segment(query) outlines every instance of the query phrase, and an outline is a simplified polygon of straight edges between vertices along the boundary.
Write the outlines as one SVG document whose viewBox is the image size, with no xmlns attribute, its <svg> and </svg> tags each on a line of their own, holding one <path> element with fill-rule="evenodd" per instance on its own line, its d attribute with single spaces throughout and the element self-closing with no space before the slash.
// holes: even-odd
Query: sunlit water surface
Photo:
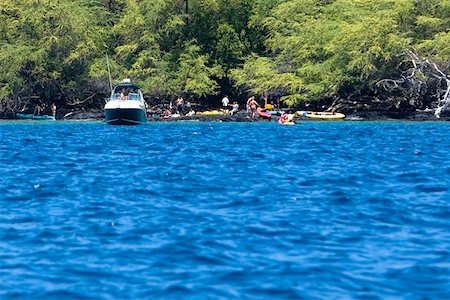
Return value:
<svg viewBox="0 0 450 300">
<path fill-rule="evenodd" d="M 108 126 L 100 122 L 1 122 L 0 130 L 0 298 L 55 298 L 145 299 L 154 298 L 190 299 L 349 298 L 381 298 L 444 299 L 450 294 L 450 123 L 359 122 L 309 122 L 294 126 L 283 126 L 273 123 L 163 123 L 132 127 Z"/>
</svg>

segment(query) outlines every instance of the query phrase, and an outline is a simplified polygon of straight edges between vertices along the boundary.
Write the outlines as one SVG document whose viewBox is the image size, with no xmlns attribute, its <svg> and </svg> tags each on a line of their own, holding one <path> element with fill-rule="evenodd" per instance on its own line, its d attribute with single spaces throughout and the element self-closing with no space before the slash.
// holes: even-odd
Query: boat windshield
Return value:
<svg viewBox="0 0 450 300">
<path fill-rule="evenodd" d="M 142 94 L 138 86 L 134 84 L 130 83 L 122 83 L 124 84 L 120 84 L 115 87 L 111 96 L 111 100 L 120 100 L 121 98 L 121 93 L 128 95 L 128 100 L 137 100 L 137 101 L 141 100 L 142 96 L 141 97 Z"/>
<path fill-rule="evenodd" d="M 133 84 L 120 84 L 114 87 L 114 93 L 119 93 L 123 90 L 127 90 L 131 92 L 136 92 L 140 89 L 139 88 L 137 85 Z"/>
<path fill-rule="evenodd" d="M 128 98 L 128 100 L 140 100 L 139 94 L 137 93 L 129 93 Z"/>
<path fill-rule="evenodd" d="M 139 101 L 140 99 L 140 95 L 137 93 L 129 93 L 128 95 L 128 99 L 126 100 L 135 100 Z M 111 98 L 111 100 L 121 100 L 121 98 L 120 93 L 114 93 Z"/>
</svg>

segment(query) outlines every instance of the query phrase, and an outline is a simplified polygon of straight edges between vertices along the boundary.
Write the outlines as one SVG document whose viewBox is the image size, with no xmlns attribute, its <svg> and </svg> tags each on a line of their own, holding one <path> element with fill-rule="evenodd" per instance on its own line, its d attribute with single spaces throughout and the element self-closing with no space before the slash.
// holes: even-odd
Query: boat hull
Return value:
<svg viewBox="0 0 450 300">
<path fill-rule="evenodd" d="M 147 122 L 146 109 L 147 105 L 143 97 L 142 92 L 137 85 L 132 83 L 128 79 L 115 86 L 111 93 L 110 99 L 105 105 L 104 109 L 105 115 L 105 122 L 110 125 L 135 125 L 144 124 Z"/>
<path fill-rule="evenodd" d="M 144 109 L 126 108 L 115 108 L 113 109 L 105 109 L 105 120 L 107 124 L 112 125 L 134 125 L 145 124 L 147 121 L 146 113 Z"/>
</svg>

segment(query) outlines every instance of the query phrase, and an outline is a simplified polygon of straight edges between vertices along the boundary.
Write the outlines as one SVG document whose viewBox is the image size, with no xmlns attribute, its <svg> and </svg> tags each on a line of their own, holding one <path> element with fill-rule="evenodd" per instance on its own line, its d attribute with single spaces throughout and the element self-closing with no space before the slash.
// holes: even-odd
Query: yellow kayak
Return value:
<svg viewBox="0 0 450 300">
<path fill-rule="evenodd" d="M 345 118 L 345 115 L 341 113 L 323 112 L 303 111 L 298 111 L 297 110 L 296 115 L 301 117 L 314 119 L 331 120 L 337 120 Z"/>
<path fill-rule="evenodd" d="M 229 113 L 226 111 L 215 110 L 211 110 L 211 111 L 198 112 L 195 114 L 200 115 L 224 115 Z"/>
</svg>

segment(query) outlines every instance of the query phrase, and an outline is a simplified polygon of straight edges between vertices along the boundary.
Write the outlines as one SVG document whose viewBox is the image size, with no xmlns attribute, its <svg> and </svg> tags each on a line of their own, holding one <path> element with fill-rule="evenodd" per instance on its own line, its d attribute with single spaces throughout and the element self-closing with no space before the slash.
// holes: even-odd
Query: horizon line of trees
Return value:
<svg viewBox="0 0 450 300">
<path fill-rule="evenodd" d="M 0 109 L 6 107 L 23 108 L 32 99 L 40 99 L 44 102 L 56 102 L 60 105 L 83 105 L 86 100 L 101 99 L 109 94 L 108 59 L 113 80 L 128 77 L 139 83 L 148 96 L 161 98 L 175 97 L 181 93 L 194 99 L 226 94 L 235 97 L 244 97 L 249 94 L 262 95 L 281 91 L 285 103 L 294 106 L 304 101 L 312 101 L 326 97 L 358 97 L 377 93 L 380 80 L 401 78 L 414 64 L 409 53 L 428 58 L 447 74 L 450 67 L 450 0 L 175 0 L 0 0 Z M 425 91 L 417 96 L 436 98 L 438 94 Z M 419 81 L 424 74 L 417 72 L 412 75 Z"/>
</svg>

